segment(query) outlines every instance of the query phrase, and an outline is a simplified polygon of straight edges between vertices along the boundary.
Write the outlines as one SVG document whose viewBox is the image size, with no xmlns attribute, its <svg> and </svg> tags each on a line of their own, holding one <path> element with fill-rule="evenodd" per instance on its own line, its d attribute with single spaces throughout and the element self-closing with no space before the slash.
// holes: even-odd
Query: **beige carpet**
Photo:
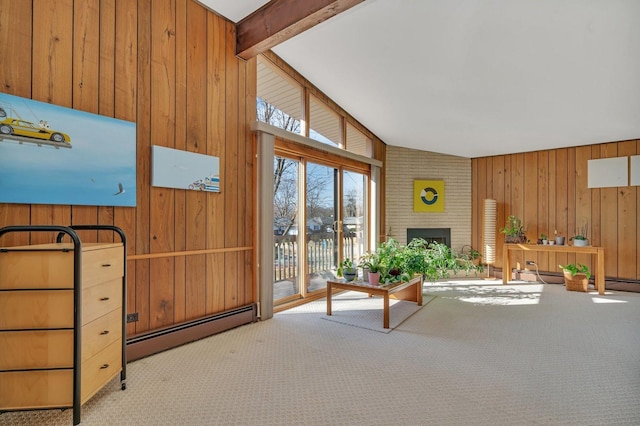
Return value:
<svg viewBox="0 0 640 426">
<path fill-rule="evenodd" d="M 506 286 L 480 281 L 425 283 L 425 293 L 437 297 L 398 326 L 392 333 L 385 334 L 322 320 L 324 300 L 278 314 L 272 319 L 242 327 L 129 364 L 127 391 L 121 391 L 116 380 L 84 406 L 82 425 L 495 425 L 640 425 L 640 294 L 607 291 L 606 295 L 567 292 L 562 285 L 515 284 Z M 70 409 L 0 414 L 1 425 L 71 425 Z"/>
<path fill-rule="evenodd" d="M 429 303 L 435 296 L 423 296 L 423 305 L 419 306 L 414 302 L 390 299 L 389 304 L 389 328 L 383 328 L 383 310 L 384 298 L 377 296 L 370 297 L 366 294 L 361 292 L 346 291 L 332 297 L 332 315 L 327 317 L 325 309 L 325 314 L 321 316 L 322 319 L 342 324 L 383 333 L 388 333 L 396 328 L 412 315 Z M 305 306 L 315 311 L 317 306 L 311 306 L 310 304 Z M 302 306 L 298 311 L 305 312 Z M 326 298 L 322 303 L 326 304 Z"/>
</svg>

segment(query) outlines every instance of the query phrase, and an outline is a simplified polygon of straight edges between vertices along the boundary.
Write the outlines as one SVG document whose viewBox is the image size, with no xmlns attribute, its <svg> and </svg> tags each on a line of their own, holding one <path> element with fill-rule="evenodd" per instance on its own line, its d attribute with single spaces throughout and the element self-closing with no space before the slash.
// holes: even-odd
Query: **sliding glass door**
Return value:
<svg viewBox="0 0 640 426">
<path fill-rule="evenodd" d="M 357 262 L 366 251 L 367 243 L 367 195 L 366 187 L 367 189 L 368 180 L 366 175 L 352 171 L 344 170 L 342 182 L 342 206 L 343 236 L 342 240 L 343 250 L 343 258 L 347 257 Z"/>
<path fill-rule="evenodd" d="M 308 162 L 307 167 L 305 187 L 307 228 L 306 242 L 307 252 L 307 265 L 306 289 L 308 293 L 325 289 L 327 279 L 334 278 L 339 259 L 340 237 L 339 197 L 337 193 L 339 181 L 339 170 L 331 166 Z"/>
<path fill-rule="evenodd" d="M 326 288 L 326 281 L 335 278 L 338 263 L 347 256 L 357 263 L 367 247 L 367 197 L 368 175 L 349 170 L 338 164 L 292 157 L 276 156 L 274 160 L 274 225 L 273 240 L 274 266 L 273 289 L 274 304 L 280 304 L 323 293 Z"/>
<path fill-rule="evenodd" d="M 299 247 L 298 237 L 299 231 L 299 177 L 300 161 L 278 156 L 274 158 L 274 194 L 273 207 L 274 213 L 273 236 L 274 270 L 273 285 L 273 293 L 274 301 L 285 301 L 292 298 L 300 298 Z"/>
</svg>

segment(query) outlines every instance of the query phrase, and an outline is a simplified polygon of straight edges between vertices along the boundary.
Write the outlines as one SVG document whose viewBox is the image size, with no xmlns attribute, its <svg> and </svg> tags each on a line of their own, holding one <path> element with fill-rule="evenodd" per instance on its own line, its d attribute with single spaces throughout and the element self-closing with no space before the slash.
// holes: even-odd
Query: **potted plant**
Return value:
<svg viewBox="0 0 640 426">
<path fill-rule="evenodd" d="M 500 231 L 501 233 L 505 234 L 505 243 L 524 243 L 527 241 L 525 232 L 522 223 L 520 219 L 514 215 L 509 215 L 507 219 L 505 227 L 501 228 Z"/>
<path fill-rule="evenodd" d="M 589 245 L 589 241 L 587 237 L 588 231 L 588 222 L 584 222 L 586 223 L 580 228 L 576 230 L 576 234 L 572 237 L 569 239 L 574 242 L 573 243 L 574 246 L 587 246 Z"/>
<path fill-rule="evenodd" d="M 343 259 L 338 266 L 337 273 L 338 276 L 342 276 L 347 281 L 353 281 L 357 276 L 358 271 L 356 266 L 354 266 L 353 261 L 348 257 Z"/>
<path fill-rule="evenodd" d="M 547 235 L 543 233 L 541 235 L 540 241 L 541 240 L 542 245 L 546 245 L 547 243 Z"/>
<path fill-rule="evenodd" d="M 558 245 L 564 245 L 565 241 L 565 237 L 559 234 L 557 230 L 554 230 L 555 244 Z"/>
<path fill-rule="evenodd" d="M 569 264 L 565 265 L 558 265 L 563 271 L 566 289 L 569 291 L 576 291 L 587 292 L 588 286 L 588 281 L 591 276 L 589 268 L 583 264 Z"/>
<path fill-rule="evenodd" d="M 368 282 L 372 285 L 378 286 L 380 282 L 381 268 L 380 259 L 377 253 L 373 252 L 374 253 L 368 253 L 364 261 L 361 265 L 363 266 L 363 270 L 368 268 Z"/>
<path fill-rule="evenodd" d="M 376 254 L 378 256 L 381 276 L 380 281 L 386 284 L 402 281 L 408 281 L 409 279 L 408 275 L 404 276 L 401 267 L 405 253 L 404 252 L 404 247 L 391 237 L 388 240 L 379 244 Z"/>
</svg>

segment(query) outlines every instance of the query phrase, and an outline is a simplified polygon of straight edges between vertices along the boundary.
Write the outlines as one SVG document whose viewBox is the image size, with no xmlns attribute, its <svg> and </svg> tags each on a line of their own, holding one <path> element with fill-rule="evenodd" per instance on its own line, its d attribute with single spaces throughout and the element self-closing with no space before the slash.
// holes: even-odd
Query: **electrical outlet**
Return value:
<svg viewBox="0 0 640 426">
<path fill-rule="evenodd" d="M 137 311 L 136 313 L 131 313 L 127 314 L 126 319 L 126 321 L 127 323 L 136 322 L 139 320 Z"/>
<path fill-rule="evenodd" d="M 526 263 L 526 265 L 535 265 L 535 262 L 530 260 L 527 260 Z"/>
</svg>

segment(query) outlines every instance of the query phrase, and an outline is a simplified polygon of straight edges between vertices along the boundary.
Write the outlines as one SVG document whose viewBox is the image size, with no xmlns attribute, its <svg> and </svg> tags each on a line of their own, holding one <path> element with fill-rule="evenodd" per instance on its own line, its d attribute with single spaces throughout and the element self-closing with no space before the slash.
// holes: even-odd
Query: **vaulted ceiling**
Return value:
<svg viewBox="0 0 640 426">
<path fill-rule="evenodd" d="M 271 49 L 389 145 L 399 146 L 472 158 L 640 138 L 640 0 L 366 0 L 275 46 Z M 198 0 L 210 9 L 237 23 L 265 4 L 265 0 Z"/>
</svg>

